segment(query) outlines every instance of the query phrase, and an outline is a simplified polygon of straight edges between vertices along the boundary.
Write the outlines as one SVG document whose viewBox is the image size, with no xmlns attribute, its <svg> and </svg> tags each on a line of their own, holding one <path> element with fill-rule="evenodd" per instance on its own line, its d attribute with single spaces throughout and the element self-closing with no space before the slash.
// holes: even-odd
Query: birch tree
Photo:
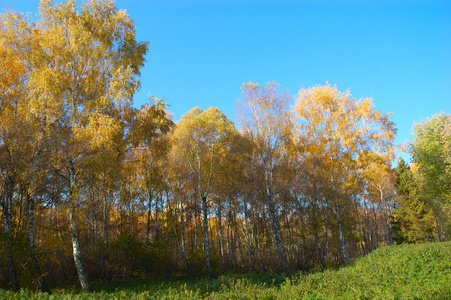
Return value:
<svg viewBox="0 0 451 300">
<path fill-rule="evenodd" d="M 289 135 L 291 131 L 291 122 L 288 107 L 290 98 L 286 91 L 281 91 L 277 83 L 273 82 L 269 82 L 266 86 L 261 87 L 258 83 L 250 82 L 242 85 L 242 93 L 237 104 L 237 112 L 239 120 L 240 128 L 246 137 L 248 137 L 252 145 L 251 160 L 251 167 L 255 172 L 258 179 L 260 190 L 264 198 L 264 202 L 267 207 L 273 228 L 275 237 L 276 245 L 280 258 L 282 267 L 285 273 L 289 274 L 288 260 L 286 255 L 279 222 L 276 201 L 281 188 L 283 167 L 287 160 L 284 150 L 286 150 L 286 142 L 289 141 Z"/>
<path fill-rule="evenodd" d="M 219 109 L 212 107 L 204 111 L 196 106 L 183 116 L 177 126 L 174 133 L 175 147 L 174 151 L 178 152 L 180 156 L 184 157 L 184 162 L 189 169 L 196 183 L 198 191 L 199 201 L 201 205 L 203 220 L 204 247 L 205 251 L 207 276 L 211 278 L 210 251 L 210 245 L 208 229 L 209 202 L 208 197 L 212 191 L 213 181 L 220 180 L 216 175 L 218 171 L 218 167 L 226 162 L 230 147 L 233 138 L 236 134 L 234 125 Z"/>
<path fill-rule="evenodd" d="M 40 50 L 33 53 L 34 60 L 43 62 L 31 70 L 28 84 L 30 89 L 30 109 L 32 113 L 45 116 L 47 123 L 47 130 L 51 136 L 54 153 L 51 166 L 65 184 L 65 197 L 69 206 L 70 226 L 74 259 L 79 279 L 84 291 L 92 291 L 82 260 L 77 220 L 78 208 L 81 204 L 83 188 L 90 179 L 89 172 L 89 164 L 104 147 L 113 147 L 114 141 L 120 140 L 124 132 L 123 112 L 130 108 L 134 92 L 139 88 L 139 71 L 144 62 L 144 57 L 148 44 L 136 41 L 133 20 L 123 11 L 117 9 L 111 1 L 98 1 L 94 0 L 77 7 L 75 0 L 56 5 L 50 1 L 40 1 L 38 29 L 41 35 L 37 42 Z"/>
<path fill-rule="evenodd" d="M 328 191 L 327 198 L 330 210 L 334 213 L 337 223 L 344 263 L 349 264 L 343 227 L 344 227 L 343 218 L 347 208 L 352 206 L 352 197 L 360 194 L 358 181 L 361 170 L 371 159 L 370 152 L 375 151 L 382 153 L 392 153 L 392 145 L 396 131 L 394 123 L 389 120 L 389 114 L 384 114 L 374 109 L 373 101 L 369 98 L 357 100 L 351 97 L 349 92 L 339 92 L 337 88 L 327 85 L 300 90 L 293 109 L 298 121 L 297 125 L 299 133 L 305 148 L 305 155 L 313 156 L 322 161 L 322 168 L 325 175 L 323 179 Z"/>
<path fill-rule="evenodd" d="M 26 21 L 14 12 L 1 15 L 0 22 L 0 208 L 2 215 L 3 229 L 6 239 L 8 274 L 10 285 L 15 290 L 19 290 L 19 281 L 17 276 L 16 265 L 13 256 L 13 244 L 14 220 L 15 193 L 20 177 L 26 170 L 26 161 L 30 158 L 29 153 L 33 151 L 26 139 L 25 132 L 29 130 L 25 116 L 27 104 L 26 93 L 27 67 L 22 55 L 18 52 L 16 47 L 18 42 L 17 32 L 25 27 L 21 23 Z"/>
</svg>

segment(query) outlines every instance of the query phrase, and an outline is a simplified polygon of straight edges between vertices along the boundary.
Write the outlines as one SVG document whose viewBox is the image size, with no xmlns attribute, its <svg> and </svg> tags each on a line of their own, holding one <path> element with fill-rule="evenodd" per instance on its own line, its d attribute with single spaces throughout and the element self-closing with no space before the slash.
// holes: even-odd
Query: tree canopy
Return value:
<svg viewBox="0 0 451 300">
<path fill-rule="evenodd" d="M 410 148 L 413 164 L 400 161 L 394 168 L 396 128 L 389 115 L 376 110 L 372 98 L 357 99 L 329 84 L 303 89 L 294 98 L 277 83 L 244 83 L 237 104 L 237 126 L 218 108 L 193 108 L 175 122 L 165 101 L 152 96 L 138 109 L 133 103 L 135 93 L 140 87 L 140 71 L 144 65 L 148 44 L 137 40 L 133 19 L 111 1 L 90 0 L 78 5 L 74 0 L 59 4 L 42 0 L 36 20 L 10 10 L 0 16 L 0 236 L 0 287 L 17 290 L 22 287 L 49 292 L 49 286 L 72 284 L 77 278 L 84 291 L 92 291 L 91 281 L 188 275 L 213 277 L 220 273 L 256 271 L 288 274 L 299 270 L 324 269 L 348 263 L 350 259 L 366 254 L 381 246 L 405 242 L 443 241 L 450 238 L 450 124 L 450 116 L 443 113 L 416 125 Z"/>
</svg>

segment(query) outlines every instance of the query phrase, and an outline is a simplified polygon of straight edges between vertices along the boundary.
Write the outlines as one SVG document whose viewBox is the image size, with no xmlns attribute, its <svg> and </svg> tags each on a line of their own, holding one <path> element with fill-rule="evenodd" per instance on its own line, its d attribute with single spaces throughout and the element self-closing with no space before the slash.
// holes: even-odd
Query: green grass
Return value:
<svg viewBox="0 0 451 300">
<path fill-rule="evenodd" d="M 451 242 L 445 243 L 433 243 L 414 245 L 403 245 L 380 248 L 364 258 L 360 258 L 348 268 L 342 268 L 336 271 L 331 271 L 294 278 L 291 282 L 287 281 L 282 287 L 279 295 L 283 298 L 295 297 L 309 299 L 313 298 L 320 299 L 451 299 Z"/>
<path fill-rule="evenodd" d="M 117 281 L 105 284 L 94 284 L 94 289 L 99 292 L 84 294 L 70 289 L 51 294 L 33 294 L 27 290 L 16 293 L 5 291 L 0 291 L 0 299 L 451 299 L 451 242 L 413 245 L 402 245 L 380 248 L 367 256 L 356 260 L 351 266 L 329 271 L 306 275 L 298 274 L 288 278 L 267 274 L 224 275 L 214 279 L 188 279 L 157 281 L 145 281 L 139 280 Z"/>
</svg>

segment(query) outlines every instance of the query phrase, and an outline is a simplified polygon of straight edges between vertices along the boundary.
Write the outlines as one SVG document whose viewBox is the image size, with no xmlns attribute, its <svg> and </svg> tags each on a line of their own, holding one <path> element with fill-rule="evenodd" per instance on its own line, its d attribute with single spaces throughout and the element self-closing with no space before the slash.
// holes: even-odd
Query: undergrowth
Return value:
<svg viewBox="0 0 451 300">
<path fill-rule="evenodd" d="M 413 245 L 400 245 L 379 248 L 372 253 L 353 262 L 351 266 L 333 270 L 311 274 L 296 274 L 288 278 L 270 274 L 255 274 L 223 275 L 213 279 L 187 279 L 152 281 L 137 280 L 115 281 L 103 284 L 99 283 L 94 284 L 95 293 L 81 293 L 75 289 L 55 290 L 51 295 L 38 293 L 34 294 L 26 289 L 16 293 L 9 291 L 0 291 L 0 299 L 444 299 L 451 299 L 451 242 L 444 243 L 432 243 Z"/>
</svg>

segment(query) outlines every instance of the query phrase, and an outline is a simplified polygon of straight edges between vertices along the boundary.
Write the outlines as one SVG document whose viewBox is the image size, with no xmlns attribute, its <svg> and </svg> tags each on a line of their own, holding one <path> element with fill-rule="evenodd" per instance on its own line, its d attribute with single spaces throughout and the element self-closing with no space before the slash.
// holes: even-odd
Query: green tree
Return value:
<svg viewBox="0 0 451 300">
<path fill-rule="evenodd" d="M 414 125 L 413 132 L 414 136 L 409 147 L 413 160 L 419 167 L 418 171 L 421 176 L 421 195 L 426 199 L 438 218 L 436 221 L 438 229 L 439 240 L 441 236 L 439 223 L 445 223 L 451 225 L 451 148 L 451 114 L 439 113 L 431 118 Z"/>
<path fill-rule="evenodd" d="M 418 178 L 411 169 L 411 166 L 407 165 L 403 159 L 399 159 L 396 170 L 397 178 L 396 180 L 397 194 L 396 200 L 399 206 L 396 210 L 396 214 L 394 217 L 395 226 L 394 234 L 394 238 L 397 243 L 408 242 L 421 242 L 430 241 L 432 237 L 434 215 L 432 211 L 424 200 L 422 200 L 420 193 L 420 183 Z"/>
</svg>

